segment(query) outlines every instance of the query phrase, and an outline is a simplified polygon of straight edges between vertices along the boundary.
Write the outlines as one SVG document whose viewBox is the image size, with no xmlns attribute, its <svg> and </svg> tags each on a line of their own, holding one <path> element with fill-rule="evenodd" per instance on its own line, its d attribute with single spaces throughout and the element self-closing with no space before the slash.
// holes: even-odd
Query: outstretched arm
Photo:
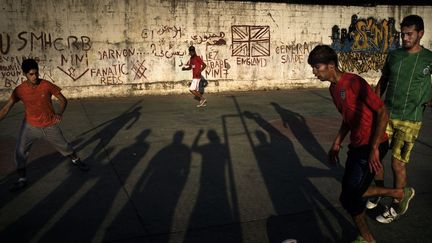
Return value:
<svg viewBox="0 0 432 243">
<path fill-rule="evenodd" d="M 184 71 L 189 70 L 191 70 L 191 66 L 184 66 L 186 67 L 182 67 L 183 72 Z"/>
<path fill-rule="evenodd" d="M 6 117 L 6 116 L 9 112 L 13 106 L 17 101 L 14 99 L 12 95 L 11 95 L 8 100 L 7 102 L 0 111 L 0 121 Z"/>
<path fill-rule="evenodd" d="M 193 142 L 191 149 L 194 151 L 196 151 L 198 148 L 198 143 L 200 138 L 204 132 L 204 130 L 203 129 L 199 129 L 198 133 L 196 137 Z"/>
<path fill-rule="evenodd" d="M 189 60 L 186 65 L 182 67 L 183 72 L 184 71 L 193 69 L 192 68 L 192 66 L 190 64 L 190 60 Z"/>
<path fill-rule="evenodd" d="M 125 128 L 128 129 L 129 129 L 138 121 L 140 117 L 140 113 L 138 112 L 136 113 L 135 113 L 133 117 L 133 121 Z"/>
</svg>

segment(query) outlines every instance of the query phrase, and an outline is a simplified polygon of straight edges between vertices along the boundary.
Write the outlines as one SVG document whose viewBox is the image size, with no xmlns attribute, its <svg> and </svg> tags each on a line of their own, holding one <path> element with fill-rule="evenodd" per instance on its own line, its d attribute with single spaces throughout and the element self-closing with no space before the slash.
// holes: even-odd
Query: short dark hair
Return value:
<svg viewBox="0 0 432 243">
<path fill-rule="evenodd" d="M 194 51 L 195 53 L 195 47 L 193 46 L 191 46 L 187 49 L 190 51 Z"/>
<path fill-rule="evenodd" d="M 417 15 L 411 15 L 407 16 L 403 19 L 401 24 L 400 25 L 402 29 L 402 27 L 406 27 L 413 26 L 414 25 L 416 30 L 419 31 L 423 31 L 424 29 L 424 23 L 422 17 L 421 17 Z"/>
<path fill-rule="evenodd" d="M 23 61 L 21 67 L 22 67 L 22 71 L 26 74 L 31 70 L 34 69 L 39 70 L 38 63 L 33 59 L 26 59 L 24 60 Z"/>
<path fill-rule="evenodd" d="M 338 58 L 336 53 L 330 46 L 326 45 L 318 45 L 311 51 L 308 58 L 308 62 L 310 65 L 314 65 L 319 63 L 328 64 L 333 61 L 335 65 L 338 66 Z"/>
</svg>

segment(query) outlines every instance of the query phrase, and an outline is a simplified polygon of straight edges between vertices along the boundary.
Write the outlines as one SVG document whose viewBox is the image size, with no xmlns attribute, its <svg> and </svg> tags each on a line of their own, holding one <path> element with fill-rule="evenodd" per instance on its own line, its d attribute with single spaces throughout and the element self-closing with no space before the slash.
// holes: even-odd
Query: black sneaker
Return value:
<svg viewBox="0 0 432 243">
<path fill-rule="evenodd" d="M 74 166 L 78 166 L 79 169 L 83 171 L 88 171 L 89 169 L 89 168 L 86 163 L 83 162 L 79 159 L 73 160 L 72 158 L 72 163 Z"/>
<path fill-rule="evenodd" d="M 26 178 L 19 178 L 13 185 L 10 189 L 11 192 L 16 192 L 21 190 L 26 187 L 27 183 L 27 182 Z"/>
</svg>

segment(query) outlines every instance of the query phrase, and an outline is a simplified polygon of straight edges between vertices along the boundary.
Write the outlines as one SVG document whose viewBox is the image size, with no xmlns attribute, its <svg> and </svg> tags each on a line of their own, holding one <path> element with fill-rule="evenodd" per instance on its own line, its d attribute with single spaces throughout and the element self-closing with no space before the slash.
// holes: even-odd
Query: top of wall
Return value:
<svg viewBox="0 0 432 243">
<path fill-rule="evenodd" d="M 352 1 L 342 0 L 229 0 L 227 1 L 248 2 L 262 2 L 285 3 L 291 4 L 324 5 L 331 5 L 354 6 L 366 6 L 368 7 L 380 5 L 407 6 L 432 6 L 432 2 L 429 0 L 398 0 L 395 4 L 395 1 L 391 0 L 374 0 L 376 1 L 370 0 L 365 1 L 357 0 Z"/>
</svg>

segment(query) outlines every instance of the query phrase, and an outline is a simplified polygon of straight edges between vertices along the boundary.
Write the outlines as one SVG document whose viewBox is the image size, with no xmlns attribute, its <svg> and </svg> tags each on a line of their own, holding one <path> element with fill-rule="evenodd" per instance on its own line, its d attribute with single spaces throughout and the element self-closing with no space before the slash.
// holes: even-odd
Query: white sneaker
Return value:
<svg viewBox="0 0 432 243">
<path fill-rule="evenodd" d="M 204 99 L 200 101 L 199 105 L 196 106 L 198 107 L 205 107 L 207 105 L 207 101 L 208 100 Z"/>
<path fill-rule="evenodd" d="M 394 208 L 390 206 L 387 210 L 383 212 L 383 214 L 377 216 L 376 219 L 378 222 L 386 224 L 390 223 L 396 219 L 397 219 L 399 215 Z"/>
<path fill-rule="evenodd" d="M 297 243 L 297 240 L 293 239 L 288 239 L 286 240 L 285 240 L 281 243 Z"/>
<path fill-rule="evenodd" d="M 368 209 L 373 209 L 378 206 L 379 202 L 381 199 L 381 197 L 372 197 L 374 198 L 370 198 L 367 200 L 366 207 Z"/>
</svg>

